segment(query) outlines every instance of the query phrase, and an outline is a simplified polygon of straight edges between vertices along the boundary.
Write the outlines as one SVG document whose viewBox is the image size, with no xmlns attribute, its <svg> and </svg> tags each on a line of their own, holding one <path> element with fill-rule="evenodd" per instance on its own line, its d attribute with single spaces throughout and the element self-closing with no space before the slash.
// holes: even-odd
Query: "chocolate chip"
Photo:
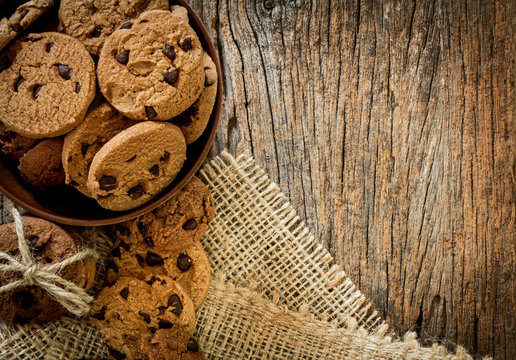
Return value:
<svg viewBox="0 0 516 360">
<path fill-rule="evenodd" d="M 145 264 L 145 261 L 141 255 L 137 254 L 135 254 L 135 256 L 140 267 L 143 268 L 144 268 Z"/>
<path fill-rule="evenodd" d="M 121 254 L 120 249 L 118 246 L 117 248 L 113 249 L 111 253 L 112 256 L 115 257 L 119 258 L 119 259 L 121 258 Z"/>
<path fill-rule="evenodd" d="M 156 164 L 150 168 L 149 171 L 152 175 L 156 177 L 159 176 L 159 165 Z"/>
<path fill-rule="evenodd" d="M 125 251 L 129 251 L 130 249 L 130 244 L 123 241 L 120 241 L 119 246 L 123 248 Z"/>
<path fill-rule="evenodd" d="M 37 38 L 29 36 L 25 36 L 23 39 L 24 42 L 36 42 L 42 39 L 43 38 Z"/>
<path fill-rule="evenodd" d="M 79 83 L 80 82 L 76 82 L 75 91 L 77 93 L 79 93 L 81 89 L 81 87 Z"/>
<path fill-rule="evenodd" d="M 22 308 L 27 309 L 34 305 L 34 298 L 32 294 L 28 291 L 20 291 L 14 294 L 16 301 Z"/>
<path fill-rule="evenodd" d="M 154 276 L 152 276 L 147 282 L 147 284 L 151 285 L 158 280 L 158 278 Z"/>
<path fill-rule="evenodd" d="M 18 33 L 20 33 L 23 29 L 20 24 L 21 23 L 15 22 L 17 23 L 12 23 L 11 26 L 12 30 Z"/>
<path fill-rule="evenodd" d="M 165 57 L 166 56 L 172 61 L 174 61 L 176 57 L 175 51 L 173 46 L 166 44 L 165 47 L 165 49 L 161 51 L 164 53 Z"/>
<path fill-rule="evenodd" d="M 25 82 L 25 79 L 21 76 L 19 76 L 14 85 L 14 91 L 17 92 L 18 92 L 18 89 L 20 85 L 24 82 Z"/>
<path fill-rule="evenodd" d="M 104 320 L 105 318 L 106 307 L 104 305 L 96 314 L 92 314 L 91 317 L 98 320 Z"/>
<path fill-rule="evenodd" d="M 181 114 L 177 116 L 172 119 L 172 123 L 179 126 L 187 126 L 191 125 L 192 122 L 194 117 L 197 116 L 199 110 L 196 106 L 192 105 L 186 110 Z"/>
<path fill-rule="evenodd" d="M 152 266 L 163 265 L 163 258 L 159 255 L 155 253 L 151 252 L 147 252 L 146 258 L 146 262 L 148 266 Z"/>
<path fill-rule="evenodd" d="M 118 225 L 116 228 L 118 231 L 120 235 L 125 237 L 130 236 L 130 229 L 124 226 Z"/>
<path fill-rule="evenodd" d="M 99 181 L 99 186 L 100 190 L 109 191 L 115 189 L 117 186 L 117 180 L 115 177 L 107 175 L 104 175 Z"/>
<path fill-rule="evenodd" d="M 155 327 L 149 327 L 150 332 L 153 334 L 155 334 L 157 330 Z"/>
<path fill-rule="evenodd" d="M 185 230 L 193 230 L 197 228 L 197 223 L 195 219 L 191 218 L 186 221 L 182 227 Z"/>
<path fill-rule="evenodd" d="M 99 27 L 95 27 L 90 34 L 92 38 L 93 37 L 96 38 L 100 37 L 102 29 Z"/>
<path fill-rule="evenodd" d="M 122 360 L 126 359 L 126 355 L 108 346 L 108 351 L 111 357 L 112 357 L 116 360 Z"/>
<path fill-rule="evenodd" d="M 160 161 L 164 161 L 169 159 L 170 157 L 170 153 L 168 151 L 164 151 L 164 155 L 160 158 Z"/>
<path fill-rule="evenodd" d="M 179 44 L 178 44 L 181 49 L 185 51 L 189 51 L 192 47 L 192 42 L 190 37 L 183 38 L 185 39 L 180 40 Z"/>
<path fill-rule="evenodd" d="M 32 235 L 34 236 L 30 236 L 29 239 L 28 239 L 34 252 L 36 253 L 40 253 L 45 248 L 46 244 L 46 243 L 41 244 L 43 245 L 37 246 L 39 239 L 40 238 L 36 235 Z"/>
<path fill-rule="evenodd" d="M 33 98 L 36 99 L 37 99 L 39 93 L 42 87 L 43 86 L 38 84 L 33 87 Z"/>
<path fill-rule="evenodd" d="M 158 306 L 159 315 L 163 315 L 167 309 L 167 307 L 165 306 L 160 306 L 159 308 Z"/>
<path fill-rule="evenodd" d="M 205 76 L 205 81 L 204 85 L 205 87 L 209 87 L 213 85 L 216 81 L 217 80 L 211 77 Z"/>
<path fill-rule="evenodd" d="M 147 228 L 145 224 L 141 222 L 138 222 L 137 225 L 137 227 L 139 231 L 143 238 L 144 237 L 145 237 L 147 233 Z"/>
<path fill-rule="evenodd" d="M 120 29 L 131 29 L 133 25 L 133 23 L 131 22 L 127 22 L 125 23 L 122 25 L 121 25 Z"/>
<path fill-rule="evenodd" d="M 81 143 L 81 152 L 83 156 L 85 156 L 90 145 L 91 144 L 85 143 Z"/>
<path fill-rule="evenodd" d="M 47 43 L 45 47 L 46 52 L 49 53 L 51 49 L 54 45 L 54 43 L 52 42 L 48 43 Z"/>
<path fill-rule="evenodd" d="M 129 57 L 129 50 L 126 50 L 119 53 L 114 56 L 116 61 L 123 65 L 125 65 L 128 63 Z"/>
<path fill-rule="evenodd" d="M 146 115 L 148 119 L 152 121 L 153 120 L 156 118 L 157 114 L 153 107 L 149 106 L 145 106 Z"/>
<path fill-rule="evenodd" d="M 198 352 L 199 350 L 199 345 L 197 341 L 192 337 L 191 337 L 188 342 L 187 346 L 187 350 L 191 352 Z"/>
<path fill-rule="evenodd" d="M 143 195 L 143 189 L 141 185 L 137 185 L 132 188 L 128 190 L 128 195 L 131 199 L 135 200 L 139 198 Z"/>
<path fill-rule="evenodd" d="M 167 303 L 168 307 L 170 307 L 172 308 L 171 312 L 178 316 L 180 316 L 183 311 L 183 306 L 180 299 L 178 295 L 174 294 L 170 296 Z"/>
<path fill-rule="evenodd" d="M 128 286 L 124 288 L 120 291 L 120 296 L 125 299 L 127 299 L 127 298 L 129 294 L 129 288 Z"/>
<path fill-rule="evenodd" d="M 144 239 L 145 244 L 149 247 L 154 247 L 155 245 L 153 241 L 152 237 L 149 236 Z"/>
<path fill-rule="evenodd" d="M 125 162 L 129 162 L 133 161 L 136 157 L 136 155 L 133 155 L 133 156 L 125 161 Z"/>
<path fill-rule="evenodd" d="M 58 71 L 58 73 L 63 79 L 68 80 L 70 79 L 70 75 L 72 70 L 72 68 L 66 65 L 60 64 L 56 64 Z"/>
<path fill-rule="evenodd" d="M 151 319 L 150 320 L 150 315 L 141 311 L 138 311 L 139 315 L 143 317 L 144 321 L 148 324 L 150 323 Z"/>
<path fill-rule="evenodd" d="M 26 8 L 25 11 L 24 9 L 20 15 L 20 21 L 23 20 L 24 17 L 28 14 L 28 10 Z"/>
<path fill-rule="evenodd" d="M 177 261 L 177 267 L 183 272 L 184 272 L 188 271 L 191 267 L 192 263 L 192 259 L 185 253 L 181 253 L 178 258 Z"/>
<path fill-rule="evenodd" d="M 4 55 L 0 60 L 0 73 L 7 69 L 11 64 L 11 62 L 7 55 Z"/>
<path fill-rule="evenodd" d="M 162 319 L 160 319 L 158 325 L 159 329 L 169 329 L 173 327 L 173 324 L 169 321 Z"/>
<path fill-rule="evenodd" d="M 111 269 L 116 273 L 120 272 L 119 271 L 118 267 L 114 261 L 110 259 L 106 263 L 106 267 L 107 269 Z"/>
<path fill-rule="evenodd" d="M 177 82 L 179 75 L 179 73 L 177 69 L 173 69 L 169 71 L 164 73 L 163 72 L 164 80 L 164 81 L 170 85 L 175 85 L 176 81 Z"/>
</svg>

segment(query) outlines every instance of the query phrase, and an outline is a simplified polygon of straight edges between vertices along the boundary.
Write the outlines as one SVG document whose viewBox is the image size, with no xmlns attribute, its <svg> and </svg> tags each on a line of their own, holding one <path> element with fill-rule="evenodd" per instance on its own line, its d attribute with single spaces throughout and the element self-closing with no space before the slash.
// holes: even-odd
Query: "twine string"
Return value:
<svg viewBox="0 0 516 360">
<path fill-rule="evenodd" d="M 92 249 L 82 249 L 72 256 L 65 259 L 57 263 L 49 265 L 42 265 L 34 260 L 31 246 L 25 237 L 23 222 L 21 216 L 12 201 L 6 198 L 5 199 L 6 204 L 13 216 L 18 240 L 18 248 L 21 255 L 21 260 L 6 253 L 0 251 L 0 273 L 11 272 L 22 274 L 21 278 L 0 287 L 0 293 L 7 292 L 20 287 L 29 286 L 37 286 L 46 291 L 48 295 L 59 303 L 68 311 L 74 315 L 81 316 L 88 314 L 93 297 L 87 294 L 83 288 L 57 275 L 63 269 L 72 264 L 90 257 L 96 260 L 99 255 Z"/>
</svg>

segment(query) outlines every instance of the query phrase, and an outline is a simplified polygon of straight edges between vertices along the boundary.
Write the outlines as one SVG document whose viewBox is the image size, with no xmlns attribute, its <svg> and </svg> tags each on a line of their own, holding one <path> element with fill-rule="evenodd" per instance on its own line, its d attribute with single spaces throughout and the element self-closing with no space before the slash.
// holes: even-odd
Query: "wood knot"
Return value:
<svg viewBox="0 0 516 360">
<path fill-rule="evenodd" d="M 266 0 L 264 3 L 264 5 L 265 9 L 270 10 L 272 10 L 275 6 L 274 2 L 270 0 Z"/>
</svg>

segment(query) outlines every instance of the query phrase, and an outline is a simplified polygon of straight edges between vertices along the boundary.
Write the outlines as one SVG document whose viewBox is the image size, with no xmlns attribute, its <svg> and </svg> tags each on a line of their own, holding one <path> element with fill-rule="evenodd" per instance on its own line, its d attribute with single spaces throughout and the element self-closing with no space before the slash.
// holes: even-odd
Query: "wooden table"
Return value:
<svg viewBox="0 0 516 360">
<path fill-rule="evenodd" d="M 235 154 L 250 153 L 287 195 L 298 213 L 398 334 L 414 328 L 426 343 L 431 339 L 464 345 L 473 354 L 491 354 L 498 359 L 514 359 L 516 352 L 516 317 L 515 151 L 516 139 L 515 112 L 515 30 L 516 6 L 514 1 L 428 1 L 424 2 L 299 0 L 231 1 L 191 0 L 192 5 L 210 29 L 220 51 L 225 81 L 225 106 L 212 155 L 226 149 Z"/>
</svg>

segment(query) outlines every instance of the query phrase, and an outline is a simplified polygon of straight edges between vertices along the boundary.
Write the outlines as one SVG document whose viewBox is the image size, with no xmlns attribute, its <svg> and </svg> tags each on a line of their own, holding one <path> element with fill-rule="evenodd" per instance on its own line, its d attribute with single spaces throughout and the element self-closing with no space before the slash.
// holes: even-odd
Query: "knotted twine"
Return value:
<svg viewBox="0 0 516 360">
<path fill-rule="evenodd" d="M 97 252 L 92 249 L 82 249 L 72 256 L 67 258 L 60 262 L 49 265 L 43 265 L 35 261 L 32 253 L 31 246 L 25 238 L 23 222 L 20 214 L 13 203 L 9 199 L 5 198 L 5 202 L 13 216 L 15 225 L 15 229 L 18 239 L 18 246 L 21 257 L 21 261 L 15 257 L 0 251 L 0 272 L 15 272 L 21 274 L 22 278 L 0 287 L 0 293 L 7 292 L 20 287 L 29 286 L 37 286 L 46 291 L 48 295 L 59 303 L 70 313 L 77 316 L 83 316 L 89 312 L 93 297 L 87 294 L 84 289 L 78 286 L 72 282 L 64 279 L 57 274 L 66 267 L 76 262 L 81 261 L 88 257 L 93 257 L 96 261 L 98 257 Z"/>
</svg>

